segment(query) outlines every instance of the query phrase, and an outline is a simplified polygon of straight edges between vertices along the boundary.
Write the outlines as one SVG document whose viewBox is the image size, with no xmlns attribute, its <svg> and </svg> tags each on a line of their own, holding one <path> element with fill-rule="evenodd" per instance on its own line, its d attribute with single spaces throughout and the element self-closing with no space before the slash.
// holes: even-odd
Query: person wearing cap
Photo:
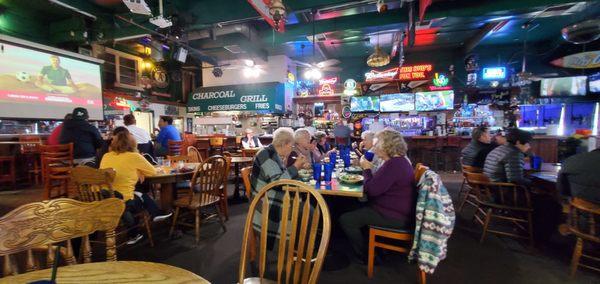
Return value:
<svg viewBox="0 0 600 284">
<path fill-rule="evenodd" d="M 263 146 L 258 138 L 259 137 L 254 136 L 254 131 L 250 128 L 249 128 L 245 130 L 246 135 L 242 138 L 241 142 L 244 149 L 260 148 L 264 147 Z"/>
<path fill-rule="evenodd" d="M 73 143 L 73 156 L 75 164 L 85 164 L 95 166 L 97 149 L 101 148 L 104 142 L 98 129 L 92 125 L 87 121 L 89 117 L 87 109 L 79 107 L 73 110 L 72 115 L 72 119 L 64 121 L 59 141 L 62 144 Z"/>
</svg>

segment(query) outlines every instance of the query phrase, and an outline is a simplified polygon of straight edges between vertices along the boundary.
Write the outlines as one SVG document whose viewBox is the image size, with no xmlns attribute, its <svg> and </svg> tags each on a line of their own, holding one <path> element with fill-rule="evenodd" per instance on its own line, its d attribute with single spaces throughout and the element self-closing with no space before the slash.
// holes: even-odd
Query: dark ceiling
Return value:
<svg viewBox="0 0 600 284">
<path fill-rule="evenodd" d="M 363 62 L 378 43 L 387 52 L 391 51 L 393 35 L 408 29 L 408 4 L 400 1 L 385 1 L 390 9 L 384 13 L 377 13 L 374 1 L 308 0 L 284 0 L 288 13 L 286 32 L 280 33 L 272 30 L 246 0 L 164 0 L 165 16 L 176 16 L 180 30 L 157 30 L 148 21 L 149 17 L 131 14 L 121 0 L 58 0 L 62 3 L 98 17 L 95 21 L 87 20 L 82 26 L 93 27 L 97 34 L 102 33 L 104 43 L 113 39 L 135 37 L 150 32 L 116 17 L 121 16 L 146 28 L 163 34 L 178 35 L 182 32 L 180 40 L 196 50 L 201 59 L 211 58 L 217 60 L 254 57 L 264 59 L 269 55 L 284 54 L 294 59 L 313 60 L 354 58 Z M 407 52 L 415 52 L 437 50 L 452 50 L 467 53 L 477 46 L 500 45 L 519 43 L 526 39 L 532 43 L 559 41 L 561 27 L 583 20 L 600 16 L 600 1 L 579 2 L 552 0 L 525 0 L 511 1 L 471 0 L 435 1 L 426 11 L 424 22 L 417 25 L 414 46 L 405 48 Z M 46 0 L 0 0 L 0 4 L 15 14 L 24 14 L 50 26 L 48 37 L 52 39 L 69 39 L 63 33 L 70 33 L 71 21 L 85 19 L 79 13 Z M 146 0 L 155 15 L 158 10 L 158 0 Z M 317 45 L 312 43 L 314 29 Z"/>
</svg>

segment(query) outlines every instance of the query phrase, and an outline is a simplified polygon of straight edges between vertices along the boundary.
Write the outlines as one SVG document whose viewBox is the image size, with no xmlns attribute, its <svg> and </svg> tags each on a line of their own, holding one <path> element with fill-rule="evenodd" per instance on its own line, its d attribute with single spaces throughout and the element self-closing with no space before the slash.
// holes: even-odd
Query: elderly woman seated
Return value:
<svg viewBox="0 0 600 284">
<path fill-rule="evenodd" d="M 281 179 L 295 179 L 298 175 L 298 169 L 306 162 L 306 158 L 301 154 L 296 156 L 292 165 L 286 167 L 284 160 L 289 156 L 292 151 L 294 143 L 294 131 L 290 128 L 283 127 L 274 131 L 272 143 L 259 151 L 256 155 L 254 159 L 252 171 L 252 186 L 253 194 L 257 194 L 264 186 L 274 181 Z M 284 192 L 280 191 L 271 191 L 268 196 L 270 205 L 269 217 L 279 218 Z M 268 229 L 269 240 L 277 236 L 279 220 L 271 220 Z M 260 205 L 253 221 L 255 228 L 260 225 Z"/>
<path fill-rule="evenodd" d="M 250 128 L 249 128 L 245 130 L 245 136 L 241 139 L 242 147 L 245 149 L 262 148 L 263 146 L 257 136 L 254 136 L 254 131 Z"/>
<path fill-rule="evenodd" d="M 384 161 L 377 173 L 372 172 L 373 164 L 362 157 L 360 163 L 364 170 L 364 191 L 369 200 L 368 204 L 363 208 L 343 214 L 340 219 L 341 226 L 351 242 L 354 250 L 360 260 L 364 262 L 366 254 L 365 240 L 362 234 L 363 227 L 371 225 L 402 229 L 409 226 L 413 223 L 416 197 L 415 193 L 413 168 L 406 156 L 407 146 L 401 134 L 394 130 L 385 130 L 379 132 L 375 135 L 376 141 L 373 149 L 376 155 Z"/>
</svg>

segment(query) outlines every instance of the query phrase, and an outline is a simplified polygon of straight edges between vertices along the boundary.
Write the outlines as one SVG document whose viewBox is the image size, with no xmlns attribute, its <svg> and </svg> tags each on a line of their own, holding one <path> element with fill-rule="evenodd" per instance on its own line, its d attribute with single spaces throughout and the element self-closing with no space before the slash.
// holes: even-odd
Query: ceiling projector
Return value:
<svg viewBox="0 0 600 284">
<path fill-rule="evenodd" d="M 155 17 L 154 17 L 149 20 L 150 22 L 151 23 L 161 28 L 166 28 L 172 26 L 172 21 L 169 19 L 163 17 L 163 15 L 159 15 Z"/>
<path fill-rule="evenodd" d="M 147 15 L 152 15 L 151 9 L 148 7 L 147 3 L 143 0 L 122 0 L 125 5 L 129 8 L 132 13 Z"/>
</svg>

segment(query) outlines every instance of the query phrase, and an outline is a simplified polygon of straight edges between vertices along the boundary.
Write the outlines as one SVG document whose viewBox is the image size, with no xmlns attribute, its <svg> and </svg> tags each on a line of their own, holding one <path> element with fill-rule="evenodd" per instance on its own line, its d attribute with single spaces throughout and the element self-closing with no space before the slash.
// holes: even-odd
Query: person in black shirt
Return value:
<svg viewBox="0 0 600 284">
<path fill-rule="evenodd" d="M 492 138 L 487 127 L 481 126 L 473 130 L 472 135 L 472 139 L 470 143 L 462 150 L 461 155 L 463 165 L 475 167 L 480 168 L 484 167 L 485 160 L 487 156 L 497 145 L 491 143 Z"/>
<path fill-rule="evenodd" d="M 598 173 L 598 168 L 600 165 L 600 148 L 593 151 L 575 155 L 565 160 L 559 173 L 558 178 L 557 185 L 563 195 L 575 197 L 599 204 L 600 204 L 600 188 L 597 186 L 600 185 L 600 176 Z"/>
<path fill-rule="evenodd" d="M 79 107 L 73 110 L 72 116 L 72 120 L 66 120 L 63 124 L 63 128 L 60 135 L 59 142 L 62 144 L 73 143 L 73 150 L 74 162 L 77 164 L 86 164 L 92 166 L 96 166 L 96 158 L 97 150 L 101 148 L 104 142 L 99 130 L 88 122 L 88 118 L 89 118 L 87 109 Z"/>
</svg>

